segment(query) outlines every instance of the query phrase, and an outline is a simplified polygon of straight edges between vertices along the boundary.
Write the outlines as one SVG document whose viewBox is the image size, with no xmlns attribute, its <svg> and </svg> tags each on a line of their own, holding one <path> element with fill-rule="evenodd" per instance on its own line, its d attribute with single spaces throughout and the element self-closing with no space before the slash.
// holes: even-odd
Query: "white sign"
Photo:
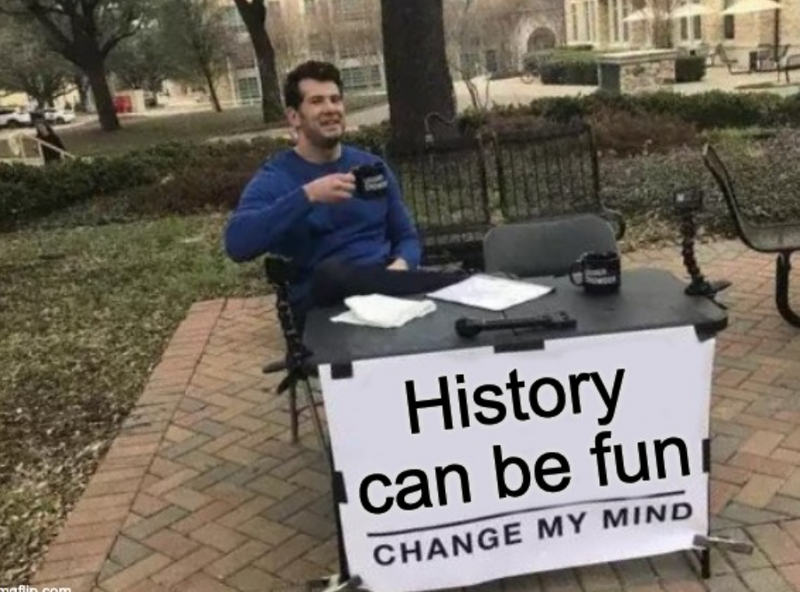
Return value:
<svg viewBox="0 0 800 592">
<path fill-rule="evenodd" d="M 703 450 L 708 428 L 714 340 L 700 341 L 691 327 L 547 341 L 545 350 L 498 354 L 490 347 L 354 362 L 352 377 L 333 380 L 329 365 L 320 369 L 335 466 L 342 473 L 347 500 L 338 506 L 350 573 L 362 577 L 365 588 L 379 592 L 401 592 L 456 587 L 529 573 L 659 554 L 692 548 L 694 535 L 708 533 L 708 475 L 704 472 Z"/>
</svg>

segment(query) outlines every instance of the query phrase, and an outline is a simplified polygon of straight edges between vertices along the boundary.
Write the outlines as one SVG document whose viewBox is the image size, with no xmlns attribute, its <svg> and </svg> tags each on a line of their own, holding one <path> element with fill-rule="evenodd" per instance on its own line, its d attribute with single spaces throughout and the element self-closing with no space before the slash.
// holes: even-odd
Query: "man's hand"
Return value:
<svg viewBox="0 0 800 592">
<path fill-rule="evenodd" d="M 349 173 L 336 173 L 322 177 L 303 186 L 303 189 L 308 199 L 312 203 L 337 203 L 351 198 L 352 195 L 355 190 L 355 178 L 353 174 Z"/>
<path fill-rule="evenodd" d="M 410 268 L 408 264 L 403 258 L 397 258 L 389 265 L 387 267 L 388 270 L 406 271 Z"/>
</svg>

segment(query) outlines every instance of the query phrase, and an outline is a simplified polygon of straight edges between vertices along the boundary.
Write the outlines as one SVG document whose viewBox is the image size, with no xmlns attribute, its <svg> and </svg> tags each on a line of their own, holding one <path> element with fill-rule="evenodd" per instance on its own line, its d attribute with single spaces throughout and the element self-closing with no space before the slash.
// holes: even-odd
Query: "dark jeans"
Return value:
<svg viewBox="0 0 800 592">
<path fill-rule="evenodd" d="M 302 336 L 306 316 L 309 310 L 316 307 L 325 307 L 341 304 L 345 298 L 356 295 L 379 294 L 394 296 L 405 296 L 421 294 L 437 290 L 465 279 L 468 274 L 462 271 L 449 271 L 415 270 L 403 271 L 389 270 L 382 266 L 358 266 L 330 260 L 323 262 L 315 269 L 311 285 L 310 296 L 306 301 L 293 304 L 293 311 L 298 330 Z"/>
</svg>

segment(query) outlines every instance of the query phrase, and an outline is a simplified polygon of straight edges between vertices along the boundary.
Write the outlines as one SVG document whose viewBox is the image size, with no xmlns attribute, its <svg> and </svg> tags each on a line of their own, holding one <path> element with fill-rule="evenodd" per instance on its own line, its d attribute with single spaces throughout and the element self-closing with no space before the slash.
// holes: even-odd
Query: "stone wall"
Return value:
<svg viewBox="0 0 800 592">
<path fill-rule="evenodd" d="M 662 90 L 669 90 L 675 78 L 675 59 L 670 59 L 653 62 L 629 64 L 622 65 L 620 75 L 620 89 L 622 94 L 637 94 Z"/>
<path fill-rule="evenodd" d="M 653 50 L 649 51 L 634 51 L 621 53 L 607 54 L 599 58 L 600 86 L 603 90 L 614 93 L 629 94 L 637 94 L 662 90 L 670 90 L 675 79 L 675 60 L 676 52 L 671 50 Z"/>
</svg>

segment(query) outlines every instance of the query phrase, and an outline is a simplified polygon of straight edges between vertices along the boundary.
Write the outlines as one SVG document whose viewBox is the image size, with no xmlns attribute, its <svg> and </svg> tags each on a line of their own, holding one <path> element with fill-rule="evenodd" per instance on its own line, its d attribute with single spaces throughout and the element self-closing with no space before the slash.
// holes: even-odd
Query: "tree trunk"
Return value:
<svg viewBox="0 0 800 592">
<path fill-rule="evenodd" d="M 86 66 L 85 70 L 94 99 L 101 127 L 105 131 L 115 131 L 121 128 L 114 104 L 102 58 L 98 57 L 96 62 Z"/>
<path fill-rule="evenodd" d="M 276 70 L 274 49 L 267 33 L 263 28 L 258 28 L 251 36 L 256 57 L 262 92 L 262 116 L 265 123 L 275 122 L 283 117 L 283 109 L 278 78 Z"/>
<path fill-rule="evenodd" d="M 281 118 L 283 114 L 283 109 L 279 82 L 276 68 L 274 48 L 266 28 L 266 8 L 263 0 L 253 0 L 249 3 L 245 0 L 235 0 L 236 5 L 248 31 L 256 58 L 260 81 L 262 97 L 262 117 L 265 123 L 269 123 Z"/>
<path fill-rule="evenodd" d="M 453 84 L 446 57 L 442 0 L 382 0 L 382 24 L 385 64 L 393 144 L 398 148 L 411 148 L 423 146 L 426 136 L 426 125 L 437 139 L 458 134 L 457 128 L 452 125 L 442 124 L 442 120 L 453 120 L 456 112 Z"/>
<path fill-rule="evenodd" d="M 214 79 L 212 75 L 208 70 L 204 70 L 204 75 L 209 90 L 211 102 L 215 112 L 220 113 L 223 111 L 217 92 L 215 83 Z"/>
</svg>

